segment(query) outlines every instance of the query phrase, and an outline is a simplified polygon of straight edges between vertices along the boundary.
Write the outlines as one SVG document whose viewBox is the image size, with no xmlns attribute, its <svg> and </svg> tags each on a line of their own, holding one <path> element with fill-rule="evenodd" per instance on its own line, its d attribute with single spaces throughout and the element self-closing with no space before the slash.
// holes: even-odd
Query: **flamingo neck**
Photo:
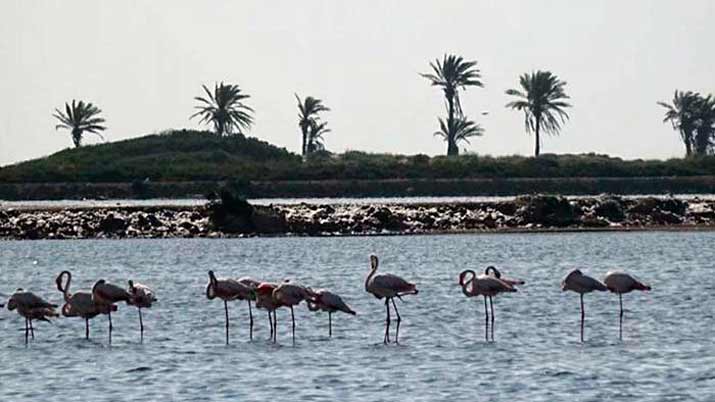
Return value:
<svg viewBox="0 0 715 402">
<path fill-rule="evenodd" d="M 468 269 L 460 273 L 459 279 L 459 283 L 462 288 L 462 292 L 468 297 L 473 295 L 474 291 L 474 281 L 476 278 L 476 274 L 474 270 Z M 470 292 L 469 286 L 472 285 L 472 288 Z M 466 278 L 469 277 L 469 279 Z"/>
<path fill-rule="evenodd" d="M 365 284 L 365 290 L 369 292 L 369 284 L 372 278 L 376 272 L 377 271 L 377 267 L 376 266 L 372 266 L 369 274 L 366 279 Z"/>
<path fill-rule="evenodd" d="M 63 271 L 58 278 L 57 283 L 58 290 L 62 292 L 65 301 L 68 302 L 71 296 L 70 292 L 71 277 L 71 273 L 68 271 Z M 66 282 L 63 286 L 62 281 L 64 276 L 68 276 Z"/>
</svg>

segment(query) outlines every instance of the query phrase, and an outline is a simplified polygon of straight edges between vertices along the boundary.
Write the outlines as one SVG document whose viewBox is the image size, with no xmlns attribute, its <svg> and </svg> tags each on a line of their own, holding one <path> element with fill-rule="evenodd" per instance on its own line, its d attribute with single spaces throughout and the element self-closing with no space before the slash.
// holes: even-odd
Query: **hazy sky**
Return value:
<svg viewBox="0 0 715 402">
<path fill-rule="evenodd" d="M 450 51 L 478 61 L 486 88 L 469 89 L 462 97 L 464 112 L 484 126 L 486 134 L 465 147 L 480 154 L 531 154 L 534 140 L 524 132 L 522 115 L 504 108 L 509 99 L 503 90 L 516 86 L 519 74 L 536 69 L 549 69 L 568 83 L 566 90 L 572 97 L 571 119 L 559 137 L 546 137 L 542 151 L 561 153 L 599 152 L 630 158 L 664 158 L 684 153 L 676 133 L 661 120 L 663 112 L 655 101 L 671 99 L 675 88 L 715 93 L 715 2 L 708 0 L 668 1 L 641 0 L 583 1 L 311 1 L 49 1 L 1 0 L 0 5 L 0 165 L 47 155 L 72 145 L 68 132 L 54 130 L 53 109 L 74 98 L 92 101 L 102 108 L 109 128 L 105 136 L 112 141 L 161 131 L 169 128 L 198 127 L 197 122 L 188 120 L 202 83 L 212 85 L 216 81 L 237 83 L 252 96 L 250 103 L 256 110 L 256 124 L 249 134 L 297 152 L 301 146 L 293 92 L 322 98 L 332 111 L 325 115 L 333 131 L 326 138 L 328 148 L 336 152 L 348 149 L 382 152 L 442 154 L 447 146 L 432 134 L 437 128 L 436 116 L 443 113 L 442 93 L 417 74 L 429 70 L 428 62 Z"/>
</svg>

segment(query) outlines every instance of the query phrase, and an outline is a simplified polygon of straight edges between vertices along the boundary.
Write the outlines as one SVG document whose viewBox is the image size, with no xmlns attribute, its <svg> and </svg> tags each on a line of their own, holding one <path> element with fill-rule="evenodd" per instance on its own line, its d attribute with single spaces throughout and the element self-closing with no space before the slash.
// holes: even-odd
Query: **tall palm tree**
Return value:
<svg viewBox="0 0 715 402">
<path fill-rule="evenodd" d="M 320 122 L 317 120 L 311 120 L 308 134 L 307 147 L 307 153 L 309 154 L 318 151 L 324 150 L 325 148 L 323 135 L 331 131 L 327 126 L 327 122 Z"/>
<path fill-rule="evenodd" d="M 243 134 L 242 130 L 249 130 L 253 122 L 252 114 L 254 110 L 242 102 L 251 96 L 243 93 L 238 85 L 228 84 L 221 83 L 216 85 L 212 93 L 205 85 L 202 85 L 207 97 L 195 97 L 194 99 L 201 103 L 194 108 L 199 110 L 190 117 L 191 119 L 197 116 L 201 116 L 200 123 L 209 123 L 213 124 L 216 134 L 220 136 L 233 134 L 234 130 L 239 134 Z"/>
<path fill-rule="evenodd" d="M 451 55 L 444 54 L 442 62 L 438 59 L 431 63 L 432 73 L 425 73 L 420 75 L 430 80 L 432 86 L 437 86 L 442 88 L 447 105 L 447 127 L 456 127 L 454 120 L 463 116 L 459 94 L 459 89 L 465 89 L 470 86 L 483 87 L 481 80 L 480 70 L 476 68 L 477 61 L 464 61 L 461 56 Z M 448 155 L 456 155 L 459 153 L 455 138 L 456 132 L 447 133 Z"/>
<path fill-rule="evenodd" d="M 469 138 L 480 136 L 484 134 L 484 129 L 478 124 L 466 118 L 466 116 L 460 116 L 462 117 L 456 118 L 451 121 L 438 118 L 440 130 L 433 134 L 442 138 L 448 142 L 451 136 L 456 146 L 456 144 L 462 141 L 469 143 Z"/>
<path fill-rule="evenodd" d="M 656 102 L 659 105 L 667 109 L 663 121 L 663 123 L 670 122 L 675 130 L 678 130 L 686 149 L 686 156 L 691 156 L 693 152 L 694 140 L 694 133 L 698 118 L 697 114 L 698 104 L 701 98 L 700 94 L 690 91 L 685 92 L 676 90 L 671 104 L 664 102 Z"/>
<path fill-rule="evenodd" d="M 715 99 L 711 94 L 706 97 L 700 97 L 696 110 L 697 119 L 694 139 L 695 151 L 697 155 L 706 155 L 712 151 L 715 139 Z"/>
<path fill-rule="evenodd" d="M 299 120 L 298 124 L 302 133 L 302 146 L 301 151 L 303 156 L 307 155 L 310 151 L 308 148 L 309 144 L 309 137 L 311 128 L 319 118 L 318 115 L 320 112 L 329 111 L 330 109 L 324 105 L 320 99 L 308 96 L 303 100 L 296 94 L 294 94 L 298 103 L 299 115 L 298 113 Z"/>
<path fill-rule="evenodd" d="M 73 142 L 76 147 L 80 147 L 84 133 L 90 133 L 95 134 L 104 140 L 100 132 L 106 130 L 104 124 L 106 120 L 98 115 L 103 111 L 91 103 L 86 103 L 82 101 L 77 102 L 73 99 L 71 105 L 65 102 L 65 112 L 55 108 L 54 117 L 61 122 L 55 126 L 56 130 L 62 128 L 70 130 Z"/>
<path fill-rule="evenodd" d="M 525 116 L 525 125 L 527 133 L 535 132 L 535 157 L 540 155 L 540 135 L 542 131 L 548 134 L 558 135 L 562 125 L 569 117 L 564 109 L 572 106 L 565 101 L 570 98 L 564 91 L 566 82 L 561 80 L 555 75 L 548 71 L 537 71 L 530 74 L 526 73 L 520 76 L 520 90 L 514 89 L 507 89 L 506 94 L 520 99 L 508 103 L 505 107 L 523 111 Z"/>
</svg>

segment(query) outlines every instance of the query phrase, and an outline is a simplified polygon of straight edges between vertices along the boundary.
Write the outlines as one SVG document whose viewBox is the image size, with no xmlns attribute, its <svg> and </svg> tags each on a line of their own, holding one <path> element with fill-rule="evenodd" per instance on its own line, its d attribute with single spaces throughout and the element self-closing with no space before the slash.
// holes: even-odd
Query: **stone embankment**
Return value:
<svg viewBox="0 0 715 402">
<path fill-rule="evenodd" d="M 217 213 L 216 206 L 182 207 L 119 207 L 76 209 L 0 209 L 0 238 L 9 239 L 144 238 L 219 237 L 250 235 L 326 235 L 413 234 L 442 233 L 580 230 L 715 229 L 715 200 L 652 198 L 627 199 L 609 195 L 571 199 L 554 196 L 535 195 L 519 197 L 512 201 L 430 204 L 410 204 L 340 205 L 312 204 L 250 206 L 239 213 L 223 211 Z"/>
</svg>

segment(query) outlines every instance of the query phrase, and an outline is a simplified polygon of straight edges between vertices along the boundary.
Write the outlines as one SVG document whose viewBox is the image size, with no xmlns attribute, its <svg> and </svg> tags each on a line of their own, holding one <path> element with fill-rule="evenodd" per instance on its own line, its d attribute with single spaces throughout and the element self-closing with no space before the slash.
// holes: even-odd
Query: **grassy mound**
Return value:
<svg viewBox="0 0 715 402">
<path fill-rule="evenodd" d="M 178 130 L 127 140 L 64 150 L 47 157 L 0 168 L 0 183 L 85 183 L 136 182 L 149 178 L 151 182 L 186 182 L 240 180 L 247 181 L 384 180 L 508 178 L 619 178 L 693 176 L 715 176 L 715 156 L 696 158 L 661 160 L 626 160 L 597 154 L 563 155 L 546 154 L 537 158 L 520 156 L 493 157 L 470 154 L 454 157 L 418 155 L 380 154 L 351 151 L 336 155 L 327 153 L 317 154 L 303 164 L 300 156 L 260 140 L 239 135 L 221 138 L 207 132 L 184 130 Z"/>
<path fill-rule="evenodd" d="M 301 160 L 299 156 L 260 140 L 239 135 L 221 138 L 207 132 L 180 130 L 126 140 L 63 150 L 47 157 L 0 168 L 0 181 L 11 182 L 127 182 L 148 178 L 154 181 L 180 181 L 221 180 L 236 177 L 258 177 L 276 170 L 288 170 L 300 166 Z"/>
</svg>

